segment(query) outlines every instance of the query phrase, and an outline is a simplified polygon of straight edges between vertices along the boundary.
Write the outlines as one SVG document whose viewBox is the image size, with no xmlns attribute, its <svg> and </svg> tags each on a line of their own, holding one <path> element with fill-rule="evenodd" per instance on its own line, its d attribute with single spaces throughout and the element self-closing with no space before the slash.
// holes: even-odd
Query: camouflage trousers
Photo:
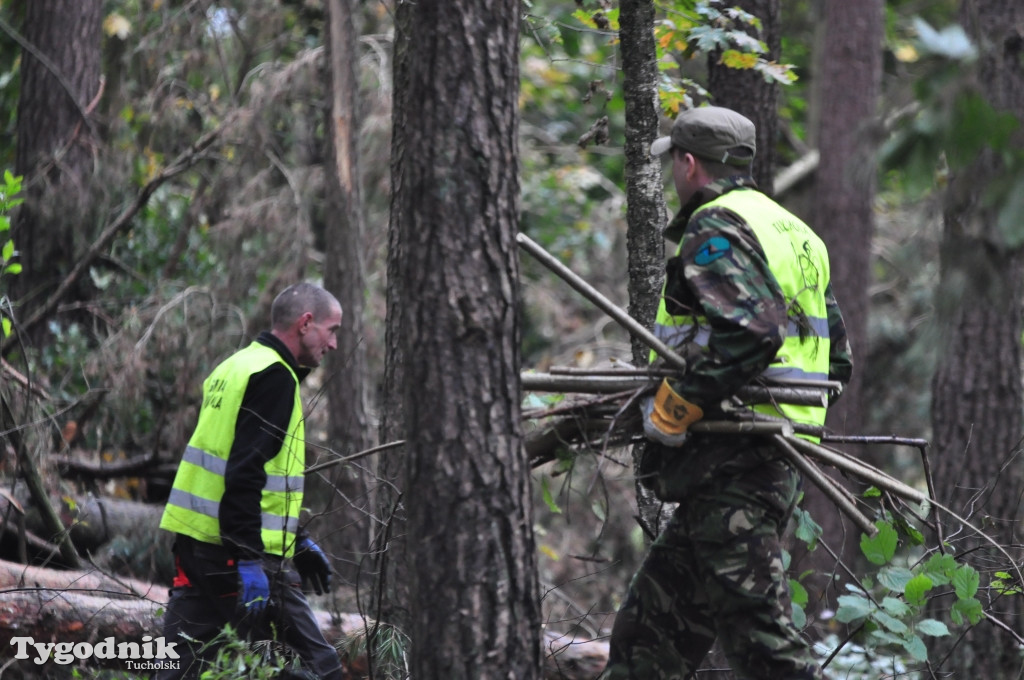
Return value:
<svg viewBox="0 0 1024 680">
<path fill-rule="evenodd" d="M 689 478 L 694 481 L 662 534 L 657 538 L 629 587 L 628 596 L 618 612 L 612 631 L 609 662 L 600 680 L 680 680 L 692 677 L 715 641 L 719 640 L 736 677 L 748 680 L 822 680 L 823 674 L 791 620 L 789 590 L 782 563 L 780 537 L 796 503 L 800 485 L 799 474 L 772 449 L 761 446 L 741 452 L 733 451 L 725 464 L 710 463 L 702 469 L 689 468 Z M 736 464 L 745 456 L 749 457 L 749 465 Z M 686 456 L 678 448 L 673 455 Z M 718 476 L 708 469 L 718 467 Z"/>
</svg>

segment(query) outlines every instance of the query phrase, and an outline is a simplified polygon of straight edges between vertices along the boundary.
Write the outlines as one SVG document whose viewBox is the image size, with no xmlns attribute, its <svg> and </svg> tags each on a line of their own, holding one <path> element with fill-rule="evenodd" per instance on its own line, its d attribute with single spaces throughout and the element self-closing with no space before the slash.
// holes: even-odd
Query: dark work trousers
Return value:
<svg viewBox="0 0 1024 680">
<path fill-rule="evenodd" d="M 240 616 L 236 610 L 238 583 L 237 569 L 232 558 L 223 547 L 201 542 L 179 535 L 175 543 L 175 558 L 190 582 L 188 586 L 173 586 L 165 615 L 163 634 L 167 643 L 178 643 L 175 649 L 180 655 L 180 668 L 160 670 L 158 680 L 194 680 L 199 677 L 203 664 L 217 655 L 217 644 L 207 645 L 230 624 L 242 638 L 253 640 L 275 640 L 285 644 L 299 656 L 306 667 L 324 680 L 343 680 L 344 674 L 337 652 L 325 639 L 302 591 L 300 577 L 288 561 L 274 556 L 265 556 L 263 567 L 270 583 L 270 602 L 263 614 Z"/>
</svg>

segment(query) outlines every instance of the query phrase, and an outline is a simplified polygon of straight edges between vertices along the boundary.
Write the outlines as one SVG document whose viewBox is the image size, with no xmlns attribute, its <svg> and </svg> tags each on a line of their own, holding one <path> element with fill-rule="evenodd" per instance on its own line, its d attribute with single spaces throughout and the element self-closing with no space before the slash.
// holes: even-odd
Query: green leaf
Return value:
<svg viewBox="0 0 1024 680">
<path fill-rule="evenodd" d="M 606 514 L 604 504 L 599 500 L 594 500 L 591 506 L 592 511 L 595 516 L 599 520 L 603 522 L 606 518 Z"/>
<path fill-rule="evenodd" d="M 0 257 L 3 261 L 7 261 L 11 259 L 14 255 L 15 249 L 12 239 L 5 242 L 0 251 Z"/>
<path fill-rule="evenodd" d="M 803 605 L 807 604 L 809 598 L 807 590 L 802 585 L 800 582 L 794 579 L 789 579 L 789 583 L 791 600 L 795 605 Z"/>
<path fill-rule="evenodd" d="M 881 491 L 877 487 L 871 486 L 862 493 L 862 498 L 876 498 L 881 497 Z"/>
<path fill-rule="evenodd" d="M 903 593 L 907 583 L 915 576 L 909 569 L 904 567 L 886 566 L 879 570 L 878 575 L 878 582 L 890 590 L 899 593 Z"/>
<path fill-rule="evenodd" d="M 916 630 L 925 635 L 937 637 L 946 636 L 951 633 L 945 623 L 931 618 L 919 621 L 915 626 Z"/>
<path fill-rule="evenodd" d="M 906 624 L 900 620 L 882 611 L 875 611 L 872 616 L 875 621 L 890 631 L 897 634 L 901 634 L 905 633 L 909 630 Z"/>
<path fill-rule="evenodd" d="M 21 273 L 23 268 L 22 264 L 18 263 L 13 263 L 4 267 L 3 273 L 12 275 Z"/>
<path fill-rule="evenodd" d="M 551 512 L 558 514 L 562 513 L 561 509 L 554 500 L 549 485 L 548 480 L 545 476 L 541 481 L 542 493 L 543 500 Z"/>
<path fill-rule="evenodd" d="M 932 581 L 934 585 L 944 585 L 949 583 L 958 566 L 952 555 L 948 554 L 940 554 L 936 553 L 926 562 L 921 573 L 928 576 Z"/>
<path fill-rule="evenodd" d="M 980 602 L 973 597 L 968 599 L 959 599 L 953 605 L 950 612 L 952 620 L 959 625 L 962 624 L 965 617 L 972 625 L 979 623 L 984 613 Z"/>
<path fill-rule="evenodd" d="M 881 644 L 889 644 L 897 646 L 903 646 L 906 641 L 905 637 L 896 635 L 882 628 L 878 628 L 870 632 L 872 637 L 880 641 Z"/>
<path fill-rule="evenodd" d="M 929 577 L 922 574 L 914 577 L 907 583 L 904 592 L 907 602 L 913 605 L 919 605 L 924 603 L 927 594 L 933 587 L 933 582 Z"/>
<path fill-rule="evenodd" d="M 958 597 L 962 600 L 971 599 L 977 593 L 980 581 L 980 577 L 977 571 L 969 565 L 962 565 L 957 570 L 952 579 L 952 584 Z"/>
<path fill-rule="evenodd" d="M 893 558 L 898 542 L 898 535 L 894 528 L 886 522 L 880 520 L 875 523 L 879 530 L 877 535 L 872 537 L 862 534 L 860 545 L 862 551 L 866 558 L 874 564 L 881 565 L 887 564 Z"/>
<path fill-rule="evenodd" d="M 808 544 L 810 550 L 813 550 L 816 546 L 817 541 L 823 533 L 822 527 L 816 523 L 809 513 L 798 507 L 794 512 L 794 518 L 796 521 L 796 526 L 794 532 L 797 538 Z"/>
<path fill-rule="evenodd" d="M 4 338 L 11 336 L 12 332 L 12 322 L 8 317 L 4 316 L 0 318 L 0 328 L 2 328 Z"/>
<path fill-rule="evenodd" d="M 835 616 L 836 620 L 843 623 L 849 623 L 859 619 L 864 618 L 870 614 L 873 608 L 872 603 L 865 597 L 853 595 L 845 595 L 838 598 L 839 607 Z"/>
<path fill-rule="evenodd" d="M 920 662 L 923 662 L 927 660 L 927 649 L 923 641 L 920 637 L 916 635 L 909 639 L 903 641 L 903 648 L 916 660 Z"/>
<path fill-rule="evenodd" d="M 799 629 L 803 629 L 807 624 L 805 609 L 800 605 L 794 602 L 792 605 L 792 609 L 791 616 L 793 624 Z"/>
<path fill-rule="evenodd" d="M 906 603 L 899 599 L 892 597 L 884 597 L 881 603 L 882 609 L 887 613 L 895 617 L 903 617 L 910 613 L 910 608 Z"/>
</svg>

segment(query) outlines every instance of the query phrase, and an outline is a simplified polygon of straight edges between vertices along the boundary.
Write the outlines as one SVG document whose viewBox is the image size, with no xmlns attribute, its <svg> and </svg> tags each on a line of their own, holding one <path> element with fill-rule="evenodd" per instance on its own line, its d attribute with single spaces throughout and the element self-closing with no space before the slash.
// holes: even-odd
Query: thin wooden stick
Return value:
<svg viewBox="0 0 1024 680">
<path fill-rule="evenodd" d="M 652 388 L 657 384 L 643 375 L 628 375 L 619 377 L 607 375 L 556 375 L 548 373 L 522 372 L 521 377 L 522 388 L 526 391 L 569 393 L 606 394 L 626 392 L 648 386 Z M 823 389 L 799 387 L 749 385 L 738 389 L 737 395 L 743 404 L 781 403 L 823 407 L 827 407 L 827 391 Z"/>
<path fill-rule="evenodd" d="M 838 484 L 798 452 L 791 443 L 796 439 L 777 434 L 771 438 L 787 458 L 806 478 L 815 483 L 818 487 L 842 512 L 848 516 L 861 531 L 872 537 L 878 533 L 878 528 L 864 515 L 858 510 L 849 496 L 847 490 L 840 488 Z"/>
<path fill-rule="evenodd" d="M 518 232 L 516 239 L 520 246 L 541 263 L 619 323 L 630 333 L 642 341 L 675 368 L 685 371 L 687 366 L 684 358 L 679 355 L 623 310 L 573 272 L 534 241 L 524 234 Z"/>
<path fill-rule="evenodd" d="M 846 456 L 839 454 L 817 444 L 800 438 L 793 437 L 788 439 L 801 453 L 813 457 L 841 470 L 857 476 L 880 488 L 891 492 L 905 499 L 920 503 L 925 501 L 934 502 L 921 492 L 862 462 Z"/>
</svg>

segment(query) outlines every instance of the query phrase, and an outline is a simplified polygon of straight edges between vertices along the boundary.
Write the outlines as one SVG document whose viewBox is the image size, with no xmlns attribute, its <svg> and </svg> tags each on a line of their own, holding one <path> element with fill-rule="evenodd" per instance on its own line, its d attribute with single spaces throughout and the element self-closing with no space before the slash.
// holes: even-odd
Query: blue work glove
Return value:
<svg viewBox="0 0 1024 680">
<path fill-rule="evenodd" d="M 264 571 L 260 560 L 238 560 L 237 567 L 239 584 L 238 607 L 246 614 L 252 613 L 258 614 L 264 611 L 269 601 L 270 596 L 268 579 Z"/>
<path fill-rule="evenodd" d="M 298 539 L 293 560 L 301 578 L 304 586 L 308 583 L 317 595 L 329 592 L 331 577 L 331 567 L 328 558 L 317 544 L 308 537 L 303 536 Z"/>
</svg>

